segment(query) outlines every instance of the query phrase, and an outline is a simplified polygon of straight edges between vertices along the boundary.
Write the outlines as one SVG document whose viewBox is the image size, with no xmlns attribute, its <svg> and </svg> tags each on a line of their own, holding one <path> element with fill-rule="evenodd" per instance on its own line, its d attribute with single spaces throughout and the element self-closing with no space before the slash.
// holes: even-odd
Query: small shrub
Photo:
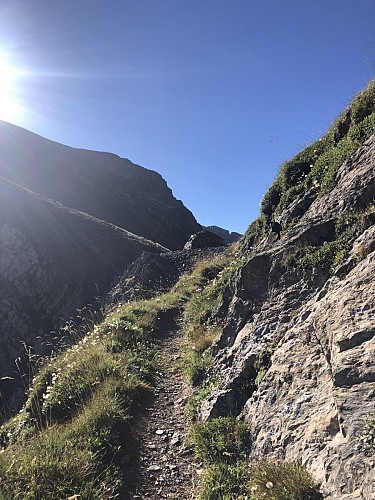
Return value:
<svg viewBox="0 0 375 500">
<path fill-rule="evenodd" d="M 358 243 L 358 242 L 353 245 L 353 252 L 355 256 L 355 257 L 358 261 L 362 260 L 368 256 L 371 250 L 371 246 L 368 244 L 362 243 Z"/>
<path fill-rule="evenodd" d="M 265 233 L 266 229 L 266 218 L 261 216 L 253 221 L 247 229 L 243 237 L 240 241 L 240 249 L 242 253 L 249 251 L 260 239 Z"/>
<path fill-rule="evenodd" d="M 298 247 L 294 246 L 289 248 L 288 251 L 283 254 L 281 261 L 281 263 L 284 269 L 288 271 L 293 269 L 295 268 L 297 264 L 297 260 L 303 255 L 303 251 L 301 251 L 301 247 Z"/>
<path fill-rule="evenodd" d="M 245 456 L 249 446 L 249 428 L 242 422 L 233 417 L 218 417 L 203 423 L 197 423 L 193 424 L 191 433 L 192 439 L 196 454 L 207 464 L 220 463 L 234 463 Z"/>
<path fill-rule="evenodd" d="M 301 183 L 291 187 L 283 193 L 282 197 L 281 198 L 280 203 L 278 208 L 283 209 L 289 205 L 295 200 L 299 198 L 304 194 L 306 190 L 306 186 L 305 182 L 301 182 Z"/>
<path fill-rule="evenodd" d="M 308 471 L 303 467 L 295 463 L 291 463 L 261 462 L 251 467 L 250 472 L 250 481 L 248 485 L 248 491 L 252 500 L 259 500 L 263 499 L 272 500 L 316 500 L 324 498 L 319 492 L 318 485 Z"/>
<path fill-rule="evenodd" d="M 299 267 L 303 269 L 318 267 L 319 268 L 332 269 L 340 263 L 349 250 L 349 245 L 343 240 L 342 239 L 329 242 L 325 242 L 322 247 L 316 248 L 317 247 L 308 246 L 304 248 L 305 253 L 297 262 Z"/>
<path fill-rule="evenodd" d="M 277 177 L 275 181 L 271 186 L 264 196 L 261 202 L 261 211 L 266 217 L 270 218 L 274 212 L 280 201 L 283 190 L 279 179 Z"/>
<path fill-rule="evenodd" d="M 206 324 L 214 311 L 218 307 L 224 291 L 232 276 L 241 264 L 241 260 L 231 257 L 224 259 L 216 259 L 200 271 L 203 278 L 200 284 L 189 298 L 184 309 L 184 318 L 187 328 L 187 334 L 190 335 L 192 330 L 196 329 L 198 325 Z"/>
<path fill-rule="evenodd" d="M 375 80 L 372 80 L 367 87 L 363 90 L 353 99 L 352 103 L 349 108 L 352 120 L 356 123 L 361 122 L 367 116 L 375 112 Z"/>
<path fill-rule="evenodd" d="M 374 210 L 374 205 L 370 205 L 363 212 L 346 212 L 338 216 L 335 222 L 335 234 L 336 238 L 332 241 L 326 242 L 320 247 L 307 246 L 303 248 L 296 249 L 295 257 L 298 267 L 303 269 L 317 267 L 329 269 L 333 270 L 347 258 L 352 247 L 353 242 L 362 232 L 373 224 Z M 366 248 L 358 247 L 358 254 L 366 253 Z"/>
<path fill-rule="evenodd" d="M 214 464 L 209 466 L 204 472 L 201 479 L 201 488 L 198 496 L 199 500 L 238 500 L 247 498 L 246 484 L 248 479 L 248 467 L 246 462 L 239 462 L 233 465 L 223 464 Z"/>
<path fill-rule="evenodd" d="M 371 454 L 373 454 L 375 450 L 375 414 L 368 419 L 364 431 L 359 438 L 360 443 L 362 448 L 366 450 L 371 452 Z"/>
<path fill-rule="evenodd" d="M 349 139 L 342 139 L 336 146 L 331 148 L 321 155 L 312 169 L 307 179 L 307 184 L 310 185 L 314 182 L 318 182 L 320 186 L 320 193 L 322 194 L 330 191 L 334 187 L 335 183 L 334 183 L 337 172 L 339 168 L 348 157 L 355 152 L 359 145 L 360 144 L 354 142 Z"/>
<path fill-rule="evenodd" d="M 359 123 L 352 126 L 349 131 L 349 136 L 351 140 L 358 143 L 362 143 L 366 141 L 371 135 L 375 133 L 375 112 L 365 118 Z"/>
<path fill-rule="evenodd" d="M 216 327 L 211 326 L 199 325 L 192 325 L 188 332 L 188 337 L 193 347 L 194 351 L 198 353 L 202 353 L 212 345 L 214 341 L 220 334 L 221 330 Z"/>
</svg>

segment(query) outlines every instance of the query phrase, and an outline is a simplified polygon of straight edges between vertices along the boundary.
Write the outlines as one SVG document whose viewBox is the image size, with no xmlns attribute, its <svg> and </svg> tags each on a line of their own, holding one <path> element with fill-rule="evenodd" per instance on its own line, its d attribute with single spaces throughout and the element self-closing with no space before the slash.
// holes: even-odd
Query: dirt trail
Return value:
<svg viewBox="0 0 375 500">
<path fill-rule="evenodd" d="M 176 371 L 176 361 L 179 359 L 183 334 L 181 324 L 174 318 L 171 324 L 159 327 L 159 346 L 156 354 L 152 393 L 150 400 L 144 401 L 144 405 L 140 415 L 136 417 L 135 425 L 136 439 L 139 451 L 136 479 L 137 485 L 129 498 L 134 499 L 191 499 L 196 497 L 197 473 L 193 451 L 188 442 L 189 421 L 186 415 L 186 405 L 188 397 L 191 391 L 182 378 L 181 374 Z"/>
</svg>

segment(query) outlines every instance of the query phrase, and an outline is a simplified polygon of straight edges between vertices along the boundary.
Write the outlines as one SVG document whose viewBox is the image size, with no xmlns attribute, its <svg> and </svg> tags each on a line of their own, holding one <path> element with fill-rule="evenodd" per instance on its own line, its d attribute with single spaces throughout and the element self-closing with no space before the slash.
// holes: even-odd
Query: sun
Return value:
<svg viewBox="0 0 375 500">
<path fill-rule="evenodd" d="M 18 119 L 21 111 L 21 107 L 17 99 L 18 90 L 19 70 L 14 66 L 12 64 L 10 57 L 5 53 L 0 53 L 0 119 L 7 121 L 14 121 Z"/>
</svg>

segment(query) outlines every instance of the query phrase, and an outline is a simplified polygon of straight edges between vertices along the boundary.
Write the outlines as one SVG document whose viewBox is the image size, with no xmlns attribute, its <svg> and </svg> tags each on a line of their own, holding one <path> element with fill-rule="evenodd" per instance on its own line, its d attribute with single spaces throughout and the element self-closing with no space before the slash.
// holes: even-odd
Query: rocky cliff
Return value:
<svg viewBox="0 0 375 500">
<path fill-rule="evenodd" d="M 254 224 L 243 243 L 243 264 L 234 275 L 214 316 L 215 321 L 223 326 L 223 332 L 213 348 L 214 362 L 206 381 L 216 387 L 200 407 L 200 419 L 205 420 L 224 415 L 239 415 L 250 425 L 252 444 L 249 460 L 256 461 L 267 459 L 296 461 L 306 466 L 320 483 L 326 498 L 373 498 L 375 487 L 373 445 L 366 446 L 366 427 L 375 412 L 375 314 L 374 291 L 375 261 L 375 134 L 335 171 L 333 187 L 322 191 L 317 185 L 289 203 L 273 209 L 273 216 L 281 221 L 283 229 L 280 240 L 273 233 L 261 232 L 253 238 Z"/>
</svg>

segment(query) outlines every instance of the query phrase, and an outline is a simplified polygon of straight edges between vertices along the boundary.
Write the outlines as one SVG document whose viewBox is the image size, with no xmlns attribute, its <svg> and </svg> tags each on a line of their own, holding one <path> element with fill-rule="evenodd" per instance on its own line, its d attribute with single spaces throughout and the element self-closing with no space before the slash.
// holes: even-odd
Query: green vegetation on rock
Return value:
<svg viewBox="0 0 375 500">
<path fill-rule="evenodd" d="M 189 404 L 189 411 L 192 422 L 191 438 L 196 454 L 205 465 L 200 492 L 200 499 L 267 498 L 271 500 L 321 499 L 317 485 L 306 469 L 294 463 L 274 462 L 248 463 L 251 431 L 243 422 L 233 417 L 223 416 L 204 422 L 197 422 L 200 405 L 216 385 L 211 346 L 222 334 L 220 321 L 215 316 L 227 287 L 243 260 L 233 251 L 208 261 L 199 263 L 191 273 L 184 275 L 170 291 L 153 299 L 133 302 L 119 307 L 78 342 L 49 360 L 34 377 L 25 406 L 20 413 L 0 428 L 0 498 L 11 499 L 79 498 L 108 500 L 117 497 L 128 479 L 121 458 L 133 454 L 126 437 L 135 404 L 147 392 L 163 316 L 173 313 L 182 313 L 186 335 L 186 352 L 182 353 L 180 365 L 194 388 Z M 323 138 L 311 145 L 282 166 L 274 183 L 263 198 L 260 217 L 250 225 L 242 242 L 242 251 L 248 250 L 268 231 L 272 220 L 292 203 L 309 193 L 313 199 L 331 190 L 339 167 L 375 130 L 375 80 L 353 101 Z M 374 222 L 374 204 L 359 212 L 352 211 L 339 215 L 333 223 L 331 239 L 316 246 L 293 247 L 281 260 L 286 270 L 318 267 L 333 270 L 347 258 L 355 239 Z M 269 368 L 272 346 L 267 346 L 247 379 L 238 381 L 237 396 L 246 396 L 260 386 Z M 362 441 L 373 445 L 374 421 L 370 419 Z M 366 254 L 366 247 L 357 251 L 358 258 Z"/>
<path fill-rule="evenodd" d="M 249 429 L 243 422 L 233 417 L 220 417 L 204 422 L 193 424 L 191 434 L 195 452 L 200 459 L 205 463 L 234 463 L 241 459 L 245 458 L 249 445 Z"/>
<path fill-rule="evenodd" d="M 202 500 L 244 500 L 248 498 L 246 485 L 248 476 L 248 463 L 240 461 L 232 465 L 228 464 L 217 463 L 209 465 L 203 472 L 201 480 L 201 489 L 198 498 Z"/>
<path fill-rule="evenodd" d="M 328 132 L 320 139 L 307 147 L 293 158 L 282 165 L 275 180 L 262 199 L 260 215 L 248 228 L 241 243 L 241 248 L 246 251 L 269 230 L 272 219 L 278 217 L 282 211 L 294 201 L 302 198 L 308 191 L 312 199 L 331 190 L 338 170 L 342 163 L 354 153 L 375 131 L 375 79 L 368 86 L 355 97 L 347 108 L 333 124 Z"/>
<path fill-rule="evenodd" d="M 203 461 L 206 466 L 202 479 L 199 496 L 201 500 L 216 499 L 245 498 L 248 475 L 248 466 L 246 458 L 249 447 L 249 429 L 243 422 L 233 417 L 219 417 L 208 421 L 193 424 L 191 434 L 196 455 Z"/>
<path fill-rule="evenodd" d="M 374 223 L 375 219 L 375 205 L 369 205 L 364 211 L 351 211 L 340 214 L 335 221 L 334 226 L 334 232 L 331 241 L 326 241 L 319 247 L 308 245 L 295 247 L 285 254 L 282 260 L 283 264 L 287 269 L 291 269 L 295 267 L 302 269 L 306 269 L 315 267 L 328 269 L 332 271 L 344 262 L 352 248 L 355 239 Z M 365 255 L 367 249 L 363 248 L 357 248 L 357 259 L 360 259 L 362 254 Z"/>
<path fill-rule="evenodd" d="M 239 267 L 242 261 L 231 252 L 227 254 L 216 258 L 209 262 L 203 262 L 197 266 L 194 273 L 201 273 L 200 284 L 189 297 L 184 307 L 184 319 L 186 335 L 188 340 L 188 351 L 183 360 L 184 370 L 189 381 L 194 385 L 198 385 L 203 381 L 205 374 L 212 363 L 212 358 L 209 349 L 213 343 L 219 336 L 221 332 L 220 325 L 213 318 L 222 298 L 225 289 L 234 273 Z"/>
</svg>

